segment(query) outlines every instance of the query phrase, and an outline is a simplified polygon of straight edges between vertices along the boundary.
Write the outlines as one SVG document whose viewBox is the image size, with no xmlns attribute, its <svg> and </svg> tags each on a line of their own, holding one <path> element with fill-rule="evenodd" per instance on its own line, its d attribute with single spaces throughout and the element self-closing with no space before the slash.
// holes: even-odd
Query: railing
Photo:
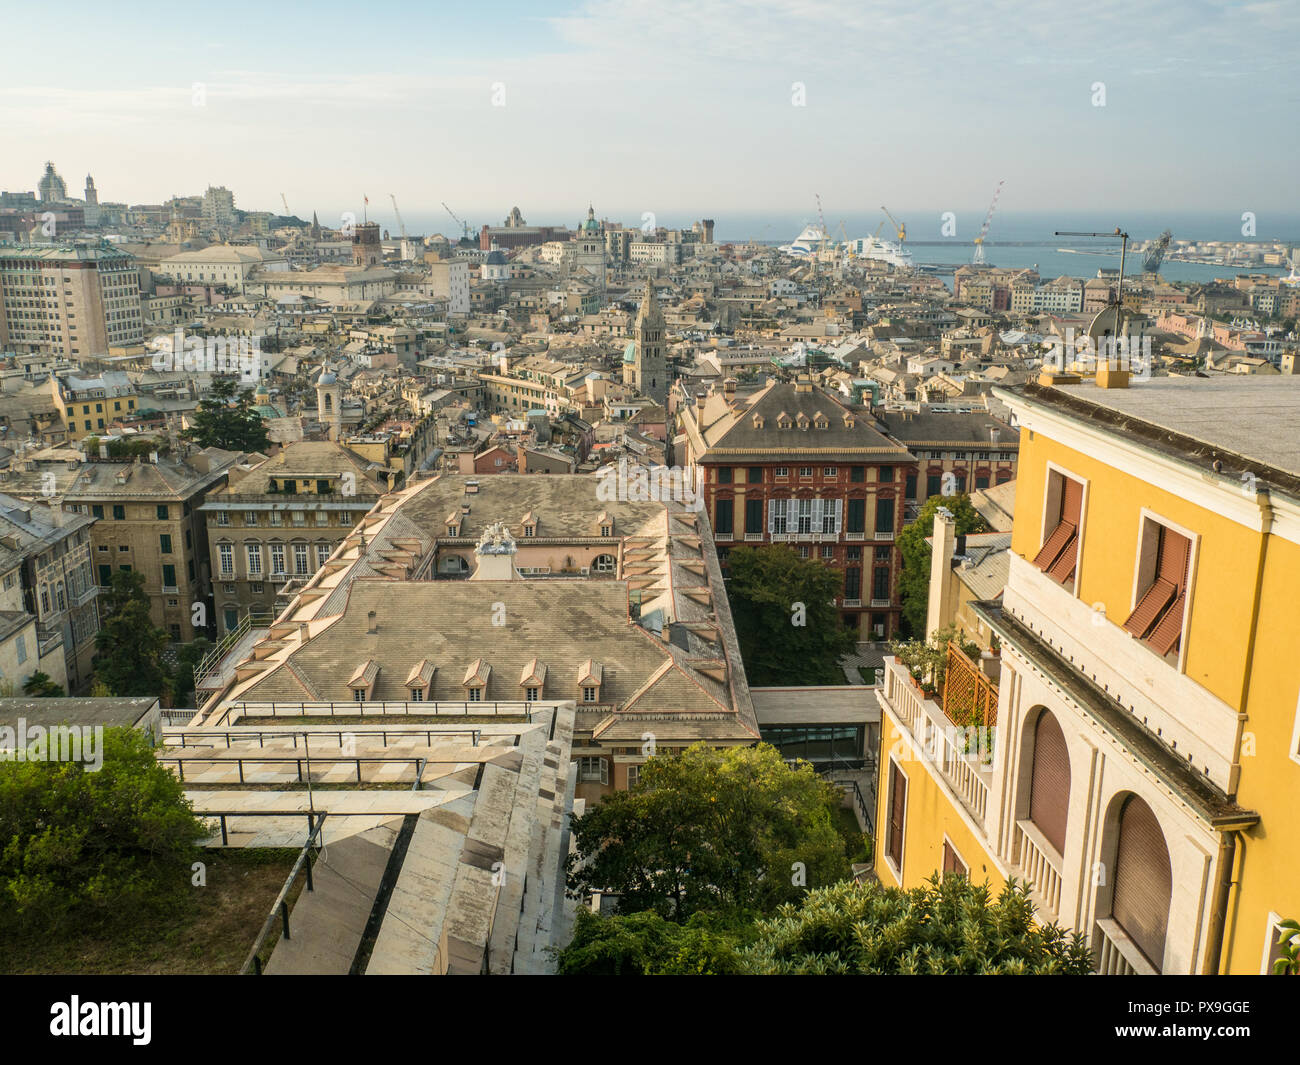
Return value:
<svg viewBox="0 0 1300 1065">
<path fill-rule="evenodd" d="M 391 729 L 365 726 L 366 730 L 348 734 L 336 728 L 261 729 L 248 727 L 223 728 L 209 727 L 189 727 L 187 722 L 179 726 L 166 726 L 177 731 L 163 733 L 162 739 L 165 744 L 182 746 L 211 745 L 210 741 L 223 740 L 226 749 L 233 742 L 255 742 L 263 748 L 267 739 L 292 739 L 291 746 L 296 749 L 298 738 L 304 738 L 304 743 L 313 736 L 338 740 L 346 734 L 358 739 L 369 737 L 379 737 L 381 744 L 387 747 L 389 734 L 401 739 L 424 737 L 426 746 L 433 746 L 433 736 L 442 739 L 460 736 L 468 736 L 473 747 L 480 744 L 481 730 L 474 728 L 437 730 L 410 726 L 395 726 Z"/>
<path fill-rule="evenodd" d="M 268 627 L 274 616 L 267 612 L 256 612 L 250 611 L 241 618 L 236 627 L 220 638 L 214 647 L 200 662 L 194 671 L 194 680 L 196 691 L 209 676 L 218 669 L 221 662 L 230 651 L 252 627 Z"/>
<path fill-rule="evenodd" d="M 1059 915 L 1062 883 L 1059 868 L 1059 859 L 1052 857 L 1053 848 L 1030 821 L 1021 820 L 1016 822 L 1013 840 L 1012 858 L 1019 866 L 1025 878 L 1053 918 Z"/>
<path fill-rule="evenodd" d="M 494 717 L 522 717 L 531 723 L 533 712 L 548 705 L 540 702 L 454 702 L 440 701 L 390 702 L 323 701 L 319 702 L 269 702 L 265 703 L 231 702 L 214 725 L 230 724 L 245 717 L 390 717 L 413 716 L 463 717 L 473 716 Z"/>
<path fill-rule="evenodd" d="M 327 813 L 308 814 L 308 835 L 301 852 L 272 906 L 271 910 L 259 933 L 239 974 L 246 975 L 252 973 L 260 976 L 264 970 L 260 953 L 278 917 L 282 923 L 281 935 L 286 940 L 290 940 L 290 932 L 288 896 L 301 873 L 306 873 L 306 891 L 314 891 L 311 863 L 311 851 L 313 844 L 319 836 Z M 226 846 L 225 814 L 221 814 L 223 842 Z"/>
<path fill-rule="evenodd" d="M 990 769 L 982 759 L 983 750 L 971 755 L 964 746 L 972 739 L 981 744 L 988 742 L 984 733 L 955 729 L 938 704 L 924 696 L 915 684 L 909 672 L 895 659 L 886 658 L 884 691 L 887 700 L 920 749 L 919 757 L 938 766 L 938 773 L 983 825 L 987 813 Z"/>
<path fill-rule="evenodd" d="M 965 751 L 959 751 L 955 748 L 952 735 L 946 729 L 941 731 L 943 747 L 943 767 L 945 776 L 969 809 L 977 815 L 979 822 L 983 824 L 986 816 L 989 787 L 977 768 L 978 764 L 969 758 Z"/>
<path fill-rule="evenodd" d="M 950 721 L 962 727 L 979 725 L 987 728 L 997 723 L 998 688 L 954 642 L 949 642 L 943 694 L 943 711 Z"/>
<path fill-rule="evenodd" d="M 364 783 L 362 764 L 375 764 L 381 767 L 392 764 L 411 765 L 415 772 L 414 780 L 418 786 L 427 758 L 422 755 L 350 755 L 312 754 L 305 749 L 301 755 L 252 754 L 229 757 L 193 753 L 192 747 L 188 753 L 156 752 L 155 759 L 158 763 L 174 763 L 178 779 L 185 783 L 185 767 L 188 762 L 207 767 L 237 765 L 238 783 L 284 783 L 282 776 L 270 772 L 271 779 L 245 781 L 245 762 L 253 766 L 253 776 L 266 776 L 270 771 L 266 767 L 294 765 L 294 783 L 305 784 L 322 782 L 318 776 L 313 776 L 313 769 L 323 773 L 339 765 L 353 766 L 355 772 L 355 783 Z M 383 783 L 394 783 L 392 779 L 385 777 Z M 260 775 L 256 767 L 264 767 Z"/>
<path fill-rule="evenodd" d="M 756 533 L 754 532 L 747 532 L 743 535 L 746 542 L 756 542 L 761 541 L 765 538 L 765 534 L 761 532 Z"/>
<path fill-rule="evenodd" d="M 1150 964 L 1125 931 L 1111 918 L 1099 918 L 1096 922 L 1096 933 L 1093 943 L 1093 950 L 1097 973 L 1101 975 L 1158 975 L 1159 971 Z"/>
<path fill-rule="evenodd" d="M 160 709 L 160 724 L 165 727 L 183 727 L 189 724 L 198 711 L 194 709 Z"/>
</svg>

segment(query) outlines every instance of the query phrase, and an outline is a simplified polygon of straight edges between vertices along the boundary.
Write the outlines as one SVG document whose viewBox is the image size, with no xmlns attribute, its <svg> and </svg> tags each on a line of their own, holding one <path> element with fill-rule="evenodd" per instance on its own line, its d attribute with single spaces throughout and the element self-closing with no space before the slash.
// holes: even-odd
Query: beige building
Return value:
<svg viewBox="0 0 1300 1065">
<path fill-rule="evenodd" d="M 275 612 L 276 597 L 290 581 L 304 582 L 314 575 L 386 489 L 381 467 L 332 442 L 300 441 L 246 473 L 235 473 L 230 484 L 208 495 L 201 508 L 212 571 L 217 630 L 220 635 L 234 630 L 246 616 L 262 618 Z"/>
<path fill-rule="evenodd" d="M 67 428 L 69 441 L 76 441 L 92 435 L 103 434 L 114 423 L 134 416 L 139 404 L 135 387 L 126 373 L 111 371 L 95 377 L 81 377 L 70 375 L 62 378 L 52 375 L 48 381 L 54 403 Z"/>
<path fill-rule="evenodd" d="M 100 587 L 109 585 L 113 572 L 124 570 L 141 572 L 151 604 L 152 622 L 167 630 L 174 641 L 187 642 L 205 634 L 209 619 L 209 570 L 205 530 L 198 509 L 208 494 L 222 486 L 239 455 L 210 447 L 188 456 L 184 463 L 163 456 L 156 462 L 87 462 L 65 492 L 64 507 L 97 519 L 92 529 L 94 567 Z"/>
<path fill-rule="evenodd" d="M 0 349 L 22 353 L 33 352 L 61 355 L 75 361 L 107 353 L 111 347 L 123 347 L 143 343 L 143 326 L 138 267 L 133 256 L 105 245 L 0 247 Z"/>
<path fill-rule="evenodd" d="M 194 251 L 186 251 L 162 260 L 158 266 L 158 272 L 172 278 L 177 282 L 225 285 L 243 292 L 245 283 L 254 271 L 261 270 L 271 272 L 288 270 L 287 260 L 282 256 L 272 253 L 264 253 L 254 246 L 235 246 L 221 244 Z"/>
<path fill-rule="evenodd" d="M 754 743 L 760 736 L 706 520 L 676 502 L 631 502 L 597 497 L 598 480 L 584 475 L 463 477 L 445 474 L 384 497 L 297 595 L 211 703 L 229 715 L 271 713 L 263 704 L 358 704 L 369 722 L 403 717 L 418 702 L 424 715 L 528 715 L 530 707 L 556 702 L 573 708 L 577 795 L 590 801 L 633 782 L 650 753 L 678 751 L 699 740 L 719 747 Z"/>
</svg>

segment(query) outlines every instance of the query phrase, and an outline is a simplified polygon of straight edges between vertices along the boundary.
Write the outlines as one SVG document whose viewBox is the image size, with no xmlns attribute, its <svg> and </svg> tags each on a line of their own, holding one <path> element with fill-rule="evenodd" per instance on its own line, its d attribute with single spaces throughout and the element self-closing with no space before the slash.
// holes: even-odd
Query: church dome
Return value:
<svg viewBox="0 0 1300 1065">
<path fill-rule="evenodd" d="M 317 386 L 327 386 L 337 384 L 337 376 L 332 372 L 327 370 L 322 373 L 317 382 Z"/>
<path fill-rule="evenodd" d="M 623 363 L 634 363 L 635 359 L 635 341 L 629 341 L 624 350 L 623 359 Z"/>
</svg>

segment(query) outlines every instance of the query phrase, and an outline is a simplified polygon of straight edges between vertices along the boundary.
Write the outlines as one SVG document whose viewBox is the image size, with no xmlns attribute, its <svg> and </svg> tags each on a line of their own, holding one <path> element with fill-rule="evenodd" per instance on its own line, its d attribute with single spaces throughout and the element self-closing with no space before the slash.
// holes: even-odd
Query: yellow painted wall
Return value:
<svg viewBox="0 0 1300 1065">
<path fill-rule="evenodd" d="M 1089 481 L 1079 573 L 1079 598 L 1087 604 L 1104 603 L 1108 619 L 1121 625 L 1131 611 L 1142 507 L 1201 535 L 1195 567 L 1185 673 L 1233 708 L 1240 706 L 1252 605 L 1251 599 L 1259 537 L 1241 525 L 1044 436 L 1041 432 L 1022 433 L 1016 515 L 1011 549 L 1031 561 L 1042 544 L 1042 506 L 1049 460 Z"/>
<path fill-rule="evenodd" d="M 1272 536 L 1265 565 L 1260 617 L 1248 697 L 1238 800 L 1243 807 L 1260 812 L 1261 824 L 1245 834 L 1240 863 L 1240 885 L 1236 904 L 1230 912 L 1224 950 L 1227 972 L 1258 973 L 1262 955 L 1267 915 L 1271 910 L 1284 918 L 1300 919 L 1300 819 L 1294 812 L 1300 796 L 1300 765 L 1290 757 L 1300 691 L 1300 674 L 1297 670 L 1296 624 L 1300 613 L 1300 546 Z"/>
<path fill-rule="evenodd" d="M 1017 508 L 1011 549 L 1031 561 L 1042 543 L 1042 503 L 1049 460 L 1088 480 L 1079 597 L 1088 604 L 1104 602 L 1108 618 L 1121 624 L 1130 611 L 1142 507 L 1200 534 L 1187 645 L 1186 674 L 1233 708 L 1242 709 L 1248 659 L 1253 662 L 1245 705 L 1247 711 L 1237 802 L 1261 815 L 1260 825 L 1243 835 L 1238 862 L 1239 885 L 1230 904 L 1221 967 L 1231 973 L 1258 973 L 1269 911 L 1300 919 L 1300 820 L 1293 812 L 1300 790 L 1300 765 L 1290 758 L 1300 690 L 1295 626 L 1300 615 L 1300 546 L 1270 536 L 1255 647 L 1249 646 L 1260 535 L 1237 523 L 1037 433 L 1022 433 Z"/>
<path fill-rule="evenodd" d="M 875 848 L 875 871 L 883 885 L 898 886 L 899 882 L 885 858 L 888 840 L 889 762 L 894 757 L 908 778 L 907 815 L 905 824 L 902 886 L 908 889 L 923 885 L 927 878 L 942 868 L 944 833 L 969 867 L 970 878 L 975 884 L 987 881 L 995 894 L 1001 889 L 1004 879 L 982 843 L 958 811 L 931 770 L 902 738 L 905 734 L 886 715 L 882 719 L 877 821 L 879 836 Z"/>
</svg>

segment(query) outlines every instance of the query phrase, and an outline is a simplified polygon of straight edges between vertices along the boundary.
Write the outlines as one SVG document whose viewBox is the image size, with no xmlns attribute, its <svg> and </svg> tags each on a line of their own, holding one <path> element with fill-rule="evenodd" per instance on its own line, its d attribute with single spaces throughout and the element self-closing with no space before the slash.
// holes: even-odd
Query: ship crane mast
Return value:
<svg viewBox="0 0 1300 1065">
<path fill-rule="evenodd" d="M 986 239 L 1002 188 L 1006 180 L 1000 180 L 997 186 L 979 234 L 974 241 L 975 248 L 972 260 L 973 265 L 986 265 L 986 261 L 984 248 Z"/>
</svg>

